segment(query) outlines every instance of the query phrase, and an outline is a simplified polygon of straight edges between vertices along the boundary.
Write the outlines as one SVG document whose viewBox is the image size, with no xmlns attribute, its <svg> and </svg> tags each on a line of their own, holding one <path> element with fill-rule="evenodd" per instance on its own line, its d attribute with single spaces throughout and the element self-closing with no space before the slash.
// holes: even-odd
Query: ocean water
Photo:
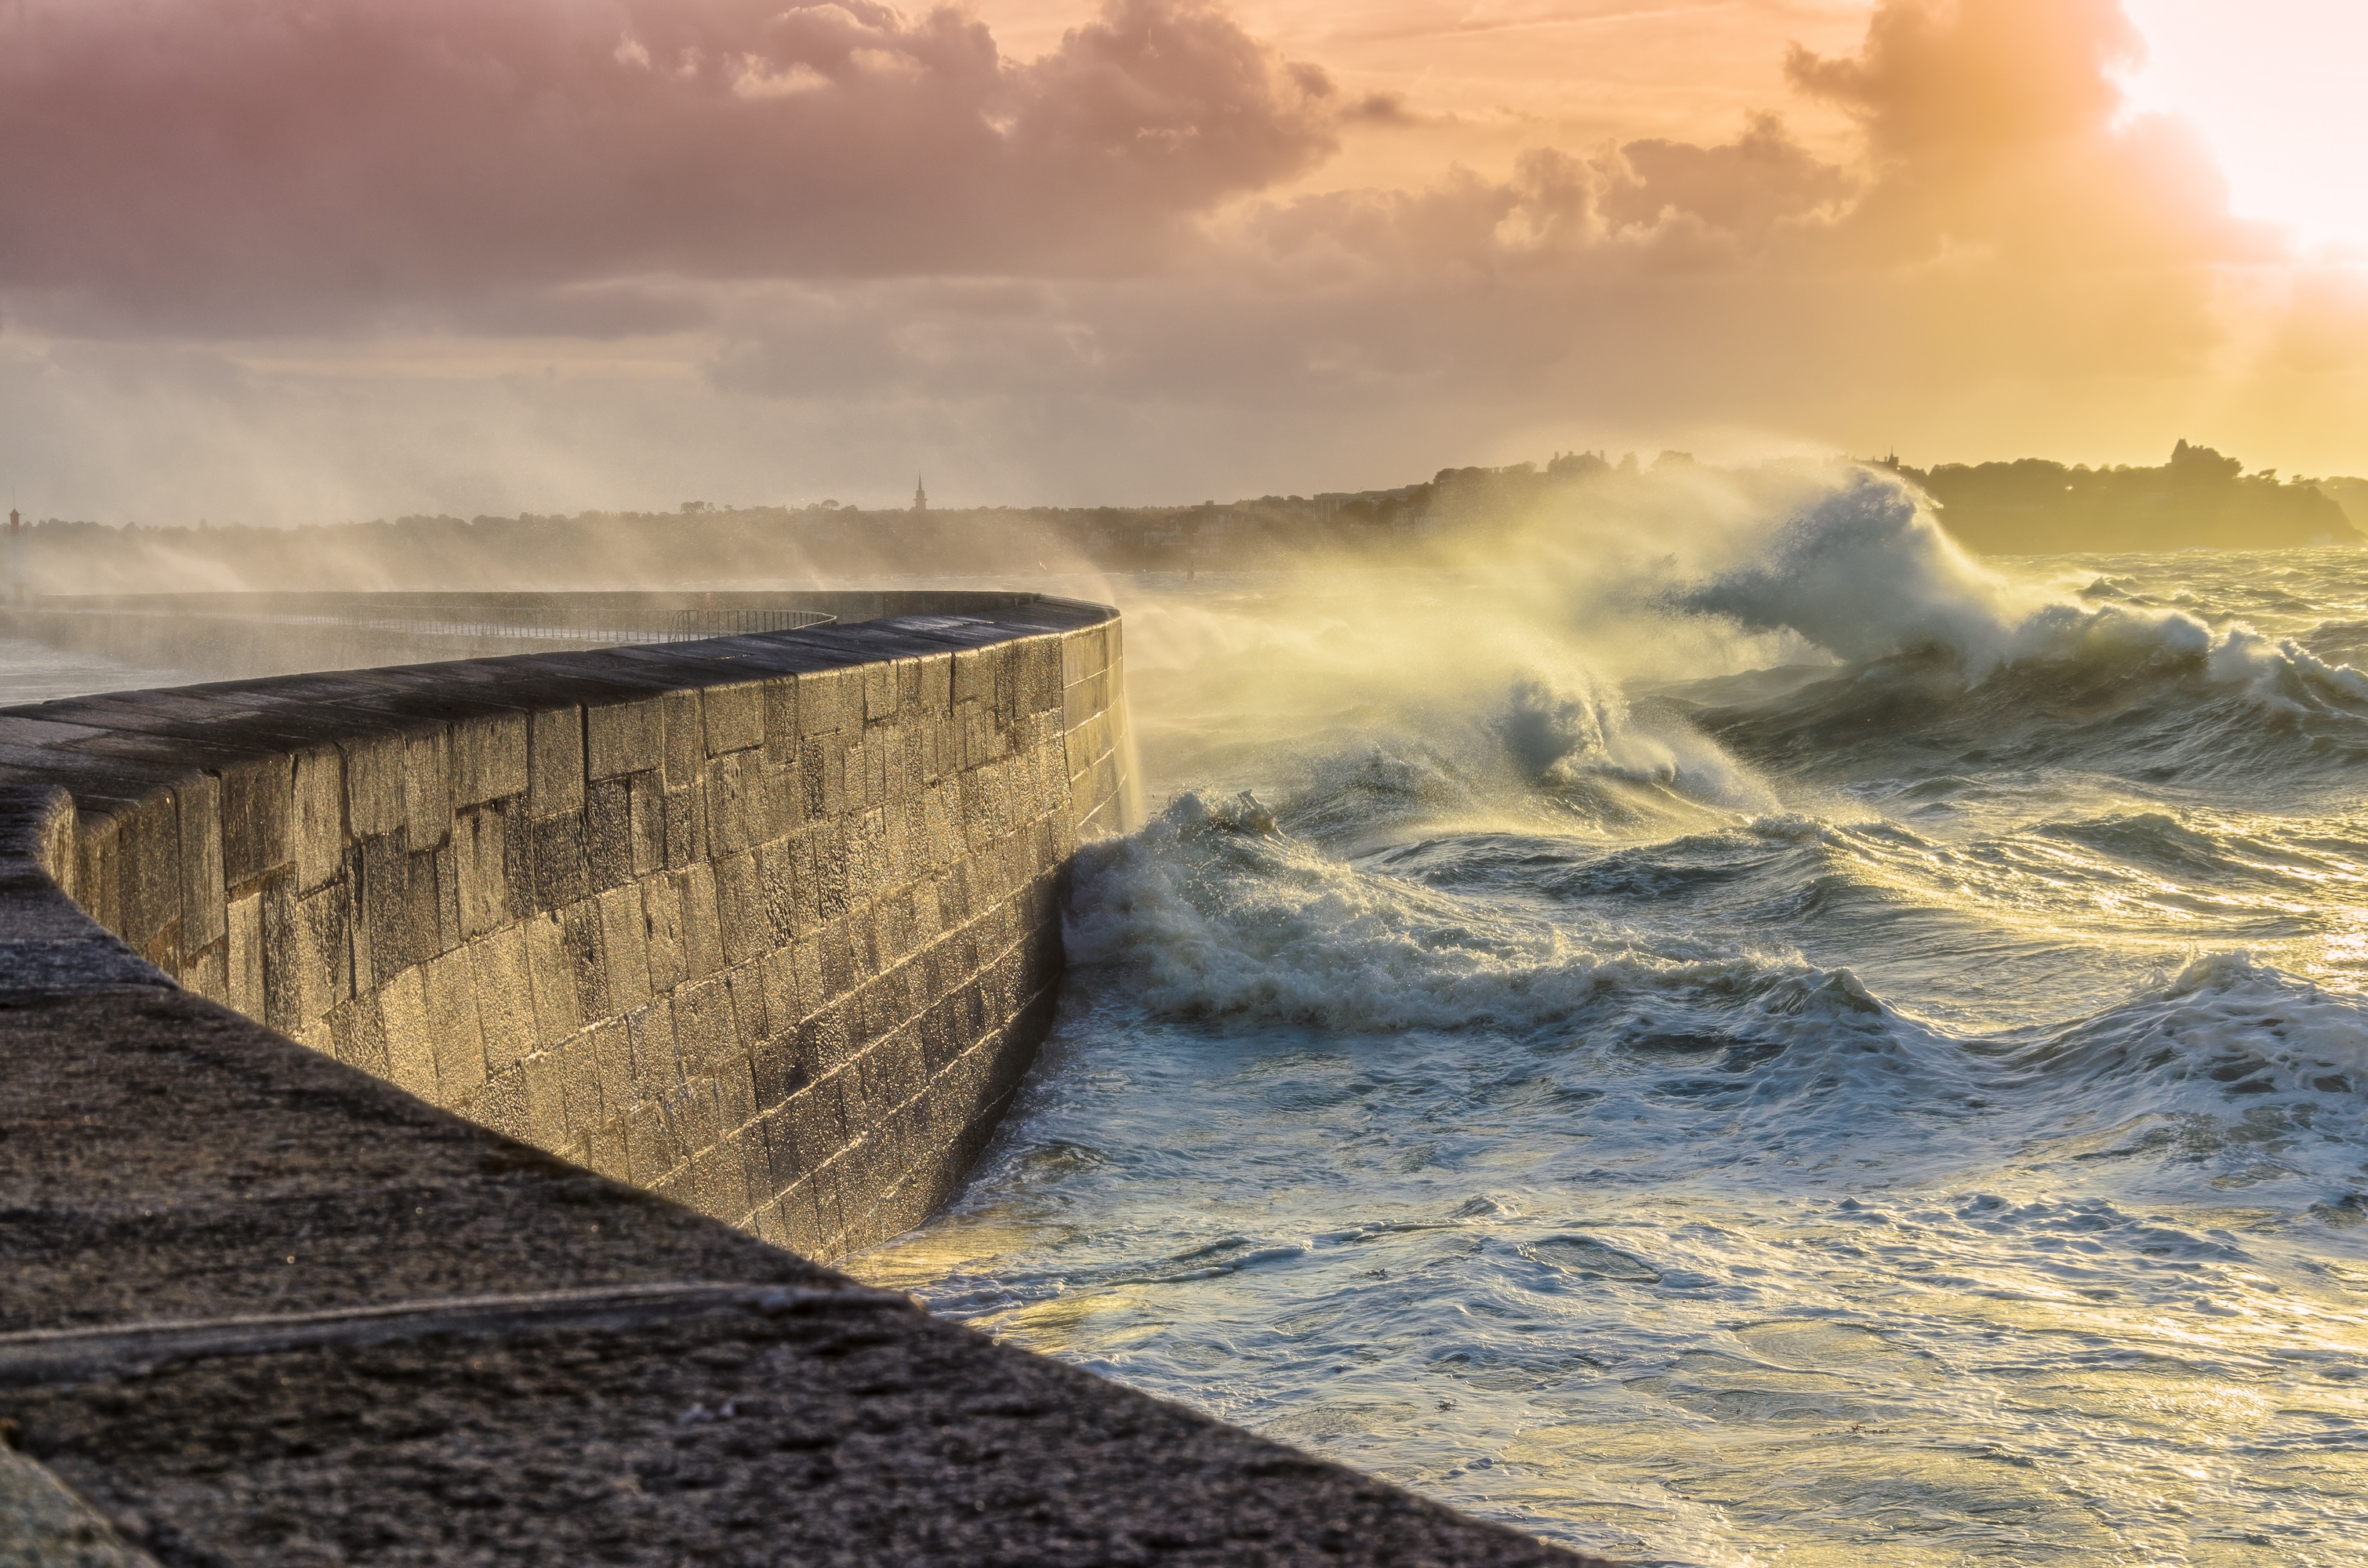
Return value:
<svg viewBox="0 0 2368 1568">
<path fill-rule="evenodd" d="M 1619 517 L 1551 518 L 1434 569 L 1118 584 L 1151 821 L 1084 856 L 1067 920 L 1073 968 L 1053 1038 L 989 1156 L 948 1212 L 851 1265 L 990 1332 L 1548 1538 L 1638 1562 L 1703 1564 L 2363 1564 L 2368 1551 L 2368 551 L 1974 562 L 1896 484 L 1864 472 L 1744 489 L 1711 482 Z"/>
</svg>

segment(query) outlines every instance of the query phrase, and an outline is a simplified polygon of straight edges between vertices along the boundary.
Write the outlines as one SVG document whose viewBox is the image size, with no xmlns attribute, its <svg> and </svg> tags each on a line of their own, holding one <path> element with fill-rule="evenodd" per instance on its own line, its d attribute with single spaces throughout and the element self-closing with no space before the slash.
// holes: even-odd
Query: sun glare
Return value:
<svg viewBox="0 0 2368 1568">
<path fill-rule="evenodd" d="M 2362 92 L 2361 65 L 2368 57 L 2368 8 L 2349 0 L 2252 0 L 2242 6 L 2225 0 L 2127 0 L 2127 10 L 2148 41 L 2148 60 L 2132 85 L 2134 108 L 2174 112 L 2189 119 L 2209 142 L 2229 181 L 2237 212 L 2288 226 L 2301 241 L 2368 255 L 2368 93 Z"/>
</svg>

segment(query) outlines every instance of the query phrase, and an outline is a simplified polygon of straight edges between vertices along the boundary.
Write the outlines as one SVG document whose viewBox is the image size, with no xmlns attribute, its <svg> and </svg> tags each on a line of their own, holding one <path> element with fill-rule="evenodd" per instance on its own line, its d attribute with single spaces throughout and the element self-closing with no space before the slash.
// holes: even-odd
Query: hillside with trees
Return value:
<svg viewBox="0 0 2368 1568">
<path fill-rule="evenodd" d="M 1918 485 L 1937 503 L 1943 524 L 1961 541 L 1978 551 L 2005 554 L 2135 551 L 2197 548 L 2272 549 L 2368 542 L 2344 495 L 2368 506 L 2368 485 L 2358 480 L 2280 482 L 2273 470 L 2247 474 L 2238 460 L 2181 439 L 2161 467 L 2072 467 L 2041 459 L 1943 465 L 1924 471 L 1888 461 L 1884 464 Z"/>
</svg>

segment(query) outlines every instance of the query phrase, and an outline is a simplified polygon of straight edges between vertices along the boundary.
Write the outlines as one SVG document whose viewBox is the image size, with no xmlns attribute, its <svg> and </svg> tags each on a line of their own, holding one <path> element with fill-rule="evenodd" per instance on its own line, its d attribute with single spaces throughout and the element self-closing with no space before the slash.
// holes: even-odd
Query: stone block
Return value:
<svg viewBox="0 0 2368 1568">
<path fill-rule="evenodd" d="M 846 824 L 843 819 L 820 824 L 801 835 L 802 854 L 810 857 L 811 864 L 800 863 L 801 919 L 818 925 L 842 919 L 853 906 L 859 891 L 851 870 Z"/>
<path fill-rule="evenodd" d="M 1072 684 L 1105 670 L 1110 663 L 1103 628 L 1098 627 L 1066 634 L 1061 641 L 1064 683 Z"/>
<path fill-rule="evenodd" d="M 675 1038 L 686 1074 L 706 1074 L 739 1047 L 727 981 L 718 977 L 683 987 L 672 996 Z"/>
<path fill-rule="evenodd" d="M 911 661 L 916 685 L 913 706 L 923 715 L 937 715 L 950 710 L 952 701 L 952 674 L 954 656 L 951 652 L 926 656 Z"/>
<path fill-rule="evenodd" d="M 805 1173 L 799 1161 L 787 1106 L 774 1105 L 763 1108 L 751 1125 L 752 1136 L 761 1138 L 763 1166 L 751 1174 L 754 1180 L 768 1196 L 777 1197 L 787 1192 Z"/>
<path fill-rule="evenodd" d="M 763 910 L 768 949 L 791 940 L 811 924 L 800 915 L 802 900 L 799 878 L 800 846 L 794 839 L 783 838 L 761 844 L 754 851 L 759 900 Z"/>
<path fill-rule="evenodd" d="M 586 778 L 586 739 L 587 722 L 584 711 L 572 706 L 533 712 L 529 722 L 529 814 L 537 821 L 581 812 Z"/>
<path fill-rule="evenodd" d="M 634 878 L 631 814 L 631 786 L 627 778 L 596 779 L 587 788 L 584 816 L 586 850 L 591 887 L 595 892 L 620 887 Z"/>
<path fill-rule="evenodd" d="M 660 1101 L 682 1083 L 684 1073 L 675 1036 L 671 1004 L 663 997 L 625 1014 L 632 1099 L 637 1103 Z"/>
<path fill-rule="evenodd" d="M 88 802 L 79 802 L 73 848 L 73 871 L 65 885 L 73 897 L 95 920 L 115 930 L 121 914 L 120 857 L 114 815 L 92 809 Z"/>
<path fill-rule="evenodd" d="M 899 710 L 902 690 L 896 662 L 878 661 L 858 666 L 862 679 L 863 714 L 866 723 L 882 722 L 894 718 Z"/>
<path fill-rule="evenodd" d="M 130 803 L 117 814 L 117 851 L 120 858 L 119 920 L 114 928 L 144 953 L 178 927 L 182 906 L 180 824 L 175 797 L 163 791 Z"/>
<path fill-rule="evenodd" d="M 294 952 L 298 1017 L 307 1025 L 322 1019 L 354 994 L 352 957 L 353 911 L 350 889 L 339 881 L 295 902 Z"/>
<path fill-rule="evenodd" d="M 771 929 L 764 906 L 763 892 L 756 858 L 745 852 L 717 861 L 713 868 L 721 944 L 726 963 L 736 964 L 751 960 L 771 945 Z"/>
<path fill-rule="evenodd" d="M 802 792 L 799 813 L 808 824 L 825 820 L 837 811 L 837 802 L 843 798 L 843 749 L 820 737 L 802 740 L 797 756 L 796 774 Z"/>
<path fill-rule="evenodd" d="M 702 780 L 708 754 L 700 691 L 695 687 L 666 691 L 657 699 L 661 710 L 664 754 L 664 786 L 668 790 L 696 788 Z"/>
<path fill-rule="evenodd" d="M 683 915 L 683 888 L 686 873 L 651 875 L 639 882 L 648 933 L 646 948 L 651 989 L 655 994 L 671 992 L 689 978 L 684 948 Z"/>
<path fill-rule="evenodd" d="M 711 857 L 708 824 L 706 818 L 706 791 L 700 788 L 667 789 L 663 799 L 666 867 L 679 869 Z"/>
<path fill-rule="evenodd" d="M 586 776 L 595 781 L 662 767 L 666 761 L 664 704 L 657 697 L 588 706 L 583 710 Z"/>
<path fill-rule="evenodd" d="M 225 979 L 222 1000 L 228 1006 L 248 1017 L 261 1021 L 264 1010 L 264 961 L 260 891 L 229 903 L 225 910 Z"/>
<path fill-rule="evenodd" d="M 404 948 L 408 963 L 425 963 L 446 951 L 438 870 L 438 853 L 433 850 L 407 852 L 404 858 L 406 880 Z M 453 926 L 457 926 L 457 898 Z"/>
<path fill-rule="evenodd" d="M 819 1080 L 838 1071 L 856 1055 L 862 1035 L 859 1006 L 852 997 L 839 997 L 829 1002 L 796 1024 L 790 1032 L 795 1056 L 809 1075 Z"/>
<path fill-rule="evenodd" d="M 563 943 L 576 992 L 579 1016 L 587 1023 L 616 1015 L 609 1004 L 609 985 L 602 949 L 599 909 L 595 902 L 587 898 L 567 906 L 559 913 Z"/>
<path fill-rule="evenodd" d="M 744 1052 L 754 1041 L 772 1032 L 771 1020 L 763 970 L 765 961 L 783 950 L 771 949 L 758 962 L 738 966 L 724 976 L 731 996 L 734 1037 L 737 1047 Z"/>
<path fill-rule="evenodd" d="M 518 927 L 527 960 L 537 1042 L 549 1048 L 577 1034 L 586 1022 L 581 1005 L 574 962 L 560 919 L 553 914 L 536 914 L 520 922 Z"/>
<path fill-rule="evenodd" d="M 757 963 L 757 984 L 762 988 L 761 1000 L 741 1016 L 743 1041 L 752 1046 L 756 1040 L 774 1035 L 806 1016 L 822 999 L 806 992 L 802 984 L 796 960 L 797 948 L 786 947 L 768 950 Z M 750 1028 L 760 1013 L 766 1027 Z"/>
<path fill-rule="evenodd" d="M 513 798 L 506 801 L 476 808 L 482 815 L 497 818 L 501 825 L 502 869 L 505 885 L 505 904 L 511 919 L 520 919 L 542 907 L 537 892 L 533 835 L 529 815 L 521 798 Z"/>
<path fill-rule="evenodd" d="M 624 1130 L 629 1176 L 633 1184 L 653 1190 L 681 1162 L 683 1151 L 655 1102 L 637 1106 L 626 1116 Z"/>
<path fill-rule="evenodd" d="M 461 810 L 453 821 L 451 856 L 455 875 L 459 929 L 464 941 L 510 923 L 518 913 L 512 909 L 504 818 L 497 810 L 481 807 Z"/>
<path fill-rule="evenodd" d="M 336 747 L 320 747 L 301 752 L 293 758 L 291 833 L 299 893 L 312 893 L 337 877 L 344 865 L 347 844 L 345 769 L 342 754 Z"/>
<path fill-rule="evenodd" d="M 473 716 L 457 721 L 450 726 L 454 770 L 454 802 L 457 807 L 472 807 L 528 793 L 530 775 L 528 718 L 522 713 L 496 713 Z"/>
<path fill-rule="evenodd" d="M 882 1107 L 900 1107 L 922 1094 L 930 1078 L 916 1023 L 907 1023 L 870 1047 L 860 1059 L 860 1081 L 867 1104 Z"/>
<path fill-rule="evenodd" d="M 488 1074 L 498 1074 L 534 1051 L 539 1042 L 533 983 L 525 929 L 510 925 L 488 934 L 461 949 L 471 960 Z"/>
<path fill-rule="evenodd" d="M 290 826 L 292 805 L 292 762 L 287 757 L 243 761 L 225 767 L 221 775 L 221 804 L 225 882 L 233 888 L 251 883 L 290 862 Z"/>
<path fill-rule="evenodd" d="M 635 1107 L 625 1118 L 625 1160 L 635 1186 L 655 1191 L 682 1161 L 682 1143 L 655 1104 Z"/>
<path fill-rule="evenodd" d="M 561 909 L 584 898 L 593 891 L 585 840 L 584 817 L 578 812 L 535 819 L 531 825 L 535 900 L 540 908 Z"/>
<path fill-rule="evenodd" d="M 799 700 L 800 678 L 795 676 L 778 676 L 764 681 L 761 690 L 764 754 L 768 764 L 775 768 L 790 766 L 796 756 L 799 735 Z"/>
<path fill-rule="evenodd" d="M 686 979 L 697 980 L 720 970 L 725 965 L 716 879 L 712 865 L 695 863 L 679 873 L 682 894 L 682 930 Z"/>
<path fill-rule="evenodd" d="M 449 837 L 453 812 L 449 744 L 446 732 L 440 728 L 405 735 L 404 748 L 404 834 L 406 847 L 416 854 L 443 846 Z"/>
<path fill-rule="evenodd" d="M 860 669 L 844 667 L 802 674 L 798 678 L 796 703 L 798 732 L 802 737 L 819 736 L 860 727 L 863 722 L 864 690 Z"/>
<path fill-rule="evenodd" d="M 666 799 L 659 774 L 647 773 L 630 776 L 629 828 L 632 875 L 643 878 L 669 865 L 667 850 Z M 688 859 L 689 845 L 683 852 Z"/>
<path fill-rule="evenodd" d="M 388 1079 L 410 1093 L 433 1104 L 438 1100 L 433 1031 L 426 1003 L 424 976 L 418 969 L 406 969 L 376 993 L 389 1068 Z"/>
<path fill-rule="evenodd" d="M 220 781 L 211 775 L 195 775 L 174 788 L 179 816 L 181 945 L 185 953 L 194 953 L 217 944 L 224 934 L 225 883 L 223 877 L 219 812 Z"/>
<path fill-rule="evenodd" d="M 387 833 L 362 841 L 348 861 L 354 868 L 355 890 L 353 946 L 357 989 L 363 992 L 382 984 L 413 961 L 410 944 L 410 861 L 398 834 Z"/>
<path fill-rule="evenodd" d="M 263 976 L 261 1021 L 272 1028 L 290 1035 L 304 1025 L 299 980 L 297 918 L 290 878 L 280 876 L 265 882 L 261 889 L 262 972 Z"/>
<path fill-rule="evenodd" d="M 588 1142 L 596 1130 L 622 1106 L 611 1107 L 604 1098 L 600 1085 L 598 1051 L 594 1036 L 587 1030 L 545 1054 L 557 1063 L 566 1123 L 571 1138 Z"/>
<path fill-rule="evenodd" d="M 711 757 L 765 744 L 765 685 L 754 679 L 723 687 L 704 687 L 699 693 L 699 712 L 706 731 L 706 750 Z"/>
<path fill-rule="evenodd" d="M 749 1129 L 728 1130 L 717 1149 L 715 1176 L 720 1186 L 705 1195 L 713 1212 L 744 1225 L 752 1221 L 754 1210 L 770 1195 L 754 1179 L 755 1168 L 762 1160 L 761 1146 L 752 1151 L 751 1144 L 758 1142 Z"/>
<path fill-rule="evenodd" d="M 787 1189 L 776 1199 L 782 1238 L 781 1244 L 803 1256 L 829 1256 L 829 1241 L 818 1211 L 812 1181 Z"/>
<path fill-rule="evenodd" d="M 347 824 L 350 837 L 358 840 L 403 829 L 406 817 L 404 785 L 404 743 L 400 735 L 388 735 L 339 742 Z"/>
<path fill-rule="evenodd" d="M 605 1116 L 613 1117 L 639 1103 L 641 1097 L 634 1080 L 632 1033 L 625 1019 L 609 1019 L 595 1025 L 585 1033 Z"/>
<path fill-rule="evenodd" d="M 646 1002 L 652 995 L 647 946 L 648 927 L 639 885 L 630 884 L 598 894 L 602 972 L 605 977 L 609 1014 L 623 1013 Z"/>
<path fill-rule="evenodd" d="M 457 950 L 438 956 L 421 966 L 427 1021 L 439 1105 L 453 1106 L 486 1081 L 486 1061 L 472 967 L 466 951 Z"/>
<path fill-rule="evenodd" d="M 631 1176 L 626 1133 L 628 1116 L 621 1113 L 606 1120 L 586 1136 L 586 1164 L 600 1174 L 619 1181 L 630 1181 Z"/>
<path fill-rule="evenodd" d="M 381 1079 L 391 1078 L 392 1071 L 381 1009 L 375 998 L 363 997 L 350 1000 L 332 1011 L 326 1020 L 331 1041 L 330 1053 L 341 1062 Z"/>
<path fill-rule="evenodd" d="M 757 1117 L 758 1107 L 755 1093 L 752 1061 L 745 1051 L 734 1051 L 716 1062 L 712 1075 L 719 1125 L 727 1135 L 746 1128 Z"/>
<path fill-rule="evenodd" d="M 817 1172 L 842 1153 L 848 1142 L 848 1126 L 845 1119 L 840 1077 L 819 1078 L 791 1097 L 786 1105 L 791 1139 L 799 1165 L 808 1172 Z"/>
<path fill-rule="evenodd" d="M 1019 713 L 1035 713 L 1060 710 L 1063 701 L 1064 685 L 1061 652 L 1056 639 L 1031 639 L 1011 644 L 1019 682 L 1018 697 Z"/>
<path fill-rule="evenodd" d="M 219 938 L 199 953 L 182 953 L 179 967 L 173 977 L 182 988 L 226 1006 L 227 981 L 225 942 Z"/>
<path fill-rule="evenodd" d="M 768 1108 L 780 1106 L 813 1081 L 812 1072 L 800 1054 L 798 1040 L 792 1031 L 784 1031 L 757 1043 L 749 1053 L 753 1094 L 757 1103 Z"/>
<path fill-rule="evenodd" d="M 542 1051 L 526 1057 L 515 1065 L 522 1074 L 527 1142 L 547 1150 L 557 1150 L 571 1142 L 572 1136 L 568 1117 L 561 1056 L 555 1052 Z"/>
<path fill-rule="evenodd" d="M 488 1080 L 467 1096 L 466 1103 L 456 1108 L 471 1119 L 506 1136 L 522 1142 L 533 1142 L 528 1114 L 523 1069 L 517 1067 Z"/>
<path fill-rule="evenodd" d="M 719 757 L 708 765 L 705 780 L 707 822 L 712 854 L 733 854 L 750 847 L 767 837 L 768 809 L 761 757 L 751 750 Z"/>
<path fill-rule="evenodd" d="M 710 1077 L 689 1077 L 664 1096 L 661 1105 L 667 1120 L 685 1153 L 692 1156 L 715 1145 L 721 1139 L 714 1086 Z"/>
</svg>

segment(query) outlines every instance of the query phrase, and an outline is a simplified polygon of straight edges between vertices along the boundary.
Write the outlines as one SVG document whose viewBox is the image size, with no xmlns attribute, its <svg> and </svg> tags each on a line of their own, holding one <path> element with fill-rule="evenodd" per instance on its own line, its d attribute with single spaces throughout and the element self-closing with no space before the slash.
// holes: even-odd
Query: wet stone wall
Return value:
<svg viewBox="0 0 2368 1568">
<path fill-rule="evenodd" d="M 87 913 L 170 980 L 472 1120 L 824 1259 L 908 1229 L 951 1192 L 1001 1117 L 1049 1022 L 1061 965 L 1058 901 L 1078 839 L 1123 827 L 1129 808 L 1119 620 L 1102 608 L 1039 600 L 829 628 L 641 648 L 447 663 L 77 699 L 0 711 L 0 785 L 54 785 L 49 873 Z"/>
</svg>

